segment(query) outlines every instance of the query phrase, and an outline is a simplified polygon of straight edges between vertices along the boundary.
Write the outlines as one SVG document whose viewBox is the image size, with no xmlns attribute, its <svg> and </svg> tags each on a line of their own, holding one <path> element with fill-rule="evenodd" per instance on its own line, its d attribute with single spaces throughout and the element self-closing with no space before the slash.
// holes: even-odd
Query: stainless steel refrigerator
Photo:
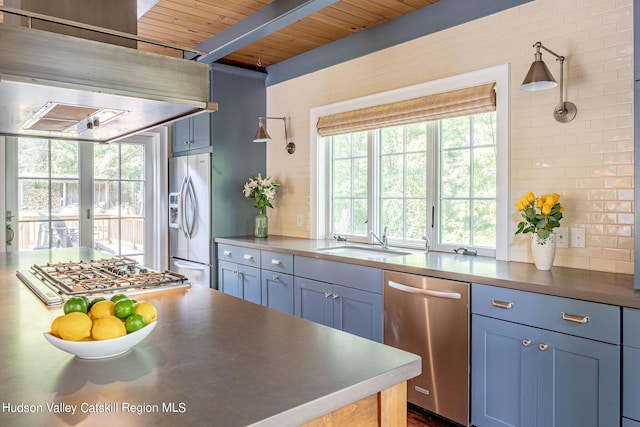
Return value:
<svg viewBox="0 0 640 427">
<path fill-rule="evenodd" d="M 212 258 L 211 195 L 211 153 L 169 158 L 169 244 L 170 270 L 187 276 L 192 284 L 211 287 L 212 268 L 213 262 Z"/>
</svg>

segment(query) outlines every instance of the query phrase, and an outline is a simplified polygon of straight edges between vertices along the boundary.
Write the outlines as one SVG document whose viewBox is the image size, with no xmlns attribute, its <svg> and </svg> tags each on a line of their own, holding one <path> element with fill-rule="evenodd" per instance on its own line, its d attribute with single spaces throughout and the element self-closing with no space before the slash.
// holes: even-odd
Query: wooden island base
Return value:
<svg viewBox="0 0 640 427">
<path fill-rule="evenodd" d="M 302 427 L 343 426 L 360 426 L 365 425 L 369 426 L 392 427 L 406 427 L 407 423 L 407 382 L 405 381 L 383 390 L 376 394 L 372 395 L 315 419 L 302 425 Z"/>
</svg>

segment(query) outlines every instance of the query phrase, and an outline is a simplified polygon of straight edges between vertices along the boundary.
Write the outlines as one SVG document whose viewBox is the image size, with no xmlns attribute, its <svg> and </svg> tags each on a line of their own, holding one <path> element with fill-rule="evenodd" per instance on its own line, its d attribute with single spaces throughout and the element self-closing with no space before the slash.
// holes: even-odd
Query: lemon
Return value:
<svg viewBox="0 0 640 427">
<path fill-rule="evenodd" d="M 108 301 L 100 301 L 95 304 L 91 307 L 90 313 L 91 319 L 97 319 L 104 318 L 110 316 L 115 316 L 115 303 L 112 301 Z"/>
<path fill-rule="evenodd" d="M 91 335 L 94 340 L 105 340 L 115 338 L 126 335 L 127 332 L 122 320 L 114 316 L 109 316 L 103 318 L 95 319 L 91 331 Z"/>
<path fill-rule="evenodd" d="M 58 322 L 58 331 L 61 338 L 66 340 L 75 341 L 80 341 L 90 339 L 91 336 L 92 322 L 90 318 L 87 314 L 80 312 L 70 312 L 62 317 Z"/>
<path fill-rule="evenodd" d="M 65 316 L 63 315 L 56 317 L 53 321 L 51 325 L 51 329 L 50 333 L 55 336 L 59 338 L 60 338 L 59 330 L 60 320 Z"/>
<path fill-rule="evenodd" d="M 141 314 L 145 321 L 145 324 L 149 324 L 157 320 L 157 311 L 155 307 L 151 303 L 142 301 L 135 304 L 134 314 Z"/>
</svg>

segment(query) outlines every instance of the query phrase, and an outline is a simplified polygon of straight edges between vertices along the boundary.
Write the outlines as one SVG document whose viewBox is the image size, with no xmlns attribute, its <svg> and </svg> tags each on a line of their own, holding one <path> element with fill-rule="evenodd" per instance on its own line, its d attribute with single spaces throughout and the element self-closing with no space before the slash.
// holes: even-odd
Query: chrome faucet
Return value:
<svg viewBox="0 0 640 427">
<path fill-rule="evenodd" d="M 425 240 L 425 252 L 427 255 L 430 251 L 430 249 L 431 243 L 429 237 L 426 235 L 425 234 L 422 238 L 422 240 Z"/>
<path fill-rule="evenodd" d="M 388 241 L 387 232 L 388 226 L 385 226 L 383 232 L 382 236 L 381 238 L 376 235 L 374 231 L 371 231 L 371 235 L 386 249 L 388 248 Z"/>
</svg>

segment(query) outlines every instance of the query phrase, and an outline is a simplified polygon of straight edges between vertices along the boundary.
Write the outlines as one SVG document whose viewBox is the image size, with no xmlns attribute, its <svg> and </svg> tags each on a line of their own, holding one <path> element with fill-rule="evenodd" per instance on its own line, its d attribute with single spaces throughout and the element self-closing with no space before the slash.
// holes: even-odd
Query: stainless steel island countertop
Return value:
<svg viewBox="0 0 640 427">
<path fill-rule="evenodd" d="M 1 401 L 0 424 L 18 426 L 53 425 L 108 425 L 131 426 L 150 425 L 281 426 L 296 425 L 313 419 L 412 378 L 420 373 L 420 358 L 412 354 L 327 327 L 294 317 L 199 286 L 144 295 L 158 308 L 158 325 L 150 336 L 125 354 L 103 360 L 82 360 L 54 348 L 42 337 L 53 319 L 62 313 L 62 308 L 49 309 L 16 278 L 15 270 L 39 263 L 93 257 L 93 251 L 81 248 L 0 254 L 0 361 Z"/>
<path fill-rule="evenodd" d="M 634 290 L 633 283 L 633 275 L 619 274 L 553 266 L 550 271 L 540 271 L 531 263 L 497 261 L 491 257 L 471 256 L 452 253 L 413 251 L 408 255 L 374 259 L 363 257 L 353 257 L 328 253 L 327 248 L 352 244 L 330 240 L 319 240 L 274 236 L 263 238 L 240 236 L 227 238 L 215 238 L 216 242 L 263 250 L 287 253 L 295 255 L 368 266 L 387 270 L 502 287 L 627 307 L 640 308 L 640 291 Z"/>
</svg>

